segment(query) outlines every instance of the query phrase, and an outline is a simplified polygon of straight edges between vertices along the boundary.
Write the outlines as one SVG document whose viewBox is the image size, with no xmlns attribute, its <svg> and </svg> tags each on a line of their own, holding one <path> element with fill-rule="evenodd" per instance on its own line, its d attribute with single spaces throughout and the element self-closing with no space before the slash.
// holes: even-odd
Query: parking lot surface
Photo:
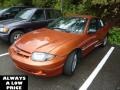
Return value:
<svg viewBox="0 0 120 90">
<path fill-rule="evenodd" d="M 89 55 L 84 58 L 83 59 L 78 66 L 73 76 L 69 76 L 61 75 L 54 77 L 48 78 L 44 78 L 32 75 L 30 75 L 26 73 L 22 72 L 22 71 L 17 69 L 9 56 L 10 55 L 7 55 L 0 57 L 0 75 L 28 75 L 28 90 L 78 90 L 83 84 L 89 76 L 99 63 L 111 47 L 112 46 L 116 47 L 115 48 L 111 55 L 108 59 L 107 61 L 101 70 L 97 75 L 89 87 L 88 90 L 120 90 L 120 54 L 120 47 L 115 45 L 112 45 L 108 44 L 105 48 L 99 47 L 94 50 Z M 0 41 L 0 54 L 8 53 L 7 52 L 7 50 L 9 46 L 8 44 L 2 41 Z"/>
</svg>

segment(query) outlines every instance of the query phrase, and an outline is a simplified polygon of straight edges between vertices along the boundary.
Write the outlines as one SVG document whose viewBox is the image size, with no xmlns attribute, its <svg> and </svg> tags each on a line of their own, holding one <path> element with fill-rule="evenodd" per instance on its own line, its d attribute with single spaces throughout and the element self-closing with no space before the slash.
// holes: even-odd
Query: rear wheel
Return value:
<svg viewBox="0 0 120 90">
<path fill-rule="evenodd" d="M 67 75 L 72 75 L 74 72 L 76 68 L 78 60 L 78 55 L 77 51 L 74 51 L 70 54 L 69 55 L 65 63 L 64 68 L 64 74 Z"/>
<path fill-rule="evenodd" d="M 15 41 L 25 33 L 19 30 L 16 31 L 12 32 L 10 35 L 10 40 L 9 40 L 11 44 L 15 42 L 13 41 Z"/>
<path fill-rule="evenodd" d="M 102 43 L 102 47 L 106 46 L 108 38 L 107 36 L 106 36 L 103 41 Z"/>
</svg>

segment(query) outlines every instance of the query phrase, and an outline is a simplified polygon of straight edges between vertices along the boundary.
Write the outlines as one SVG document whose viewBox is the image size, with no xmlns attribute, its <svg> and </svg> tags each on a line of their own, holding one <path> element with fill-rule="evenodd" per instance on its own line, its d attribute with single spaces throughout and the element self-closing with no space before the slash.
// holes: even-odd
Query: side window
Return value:
<svg viewBox="0 0 120 90">
<path fill-rule="evenodd" d="M 12 8 L 10 9 L 9 9 L 7 13 L 16 14 L 18 13 L 20 9 L 18 8 Z"/>
<path fill-rule="evenodd" d="M 99 29 L 103 27 L 104 25 L 103 21 L 101 19 L 97 19 L 97 24 L 96 22 L 97 26 L 97 29 Z"/>
<path fill-rule="evenodd" d="M 91 20 L 89 26 L 89 30 L 96 30 L 96 31 L 103 27 L 104 25 L 104 24 L 101 19 L 95 18 Z"/>
<path fill-rule="evenodd" d="M 90 22 L 88 30 L 97 30 L 97 23 L 96 25 L 97 21 L 96 19 L 92 19 Z"/>
<path fill-rule="evenodd" d="M 101 19 L 99 20 L 102 28 L 104 25 L 104 23 Z"/>
<path fill-rule="evenodd" d="M 47 19 L 51 19 L 55 18 L 54 15 L 54 11 L 52 10 L 46 10 L 46 17 Z"/>
<path fill-rule="evenodd" d="M 37 10 L 34 14 L 31 19 L 33 20 L 31 21 L 36 21 L 45 20 L 44 11 L 45 10 Z"/>
</svg>

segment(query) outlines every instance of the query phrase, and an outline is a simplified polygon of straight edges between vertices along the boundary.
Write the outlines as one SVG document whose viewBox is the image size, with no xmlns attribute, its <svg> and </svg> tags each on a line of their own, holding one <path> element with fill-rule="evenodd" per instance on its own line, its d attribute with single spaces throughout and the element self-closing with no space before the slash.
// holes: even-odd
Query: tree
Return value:
<svg viewBox="0 0 120 90">
<path fill-rule="evenodd" d="M 54 6 L 56 2 L 56 0 L 32 0 L 33 5 L 41 7 L 54 7 Z"/>
<path fill-rule="evenodd" d="M 0 0 L 0 4 L 3 5 L 4 1 L 5 0 Z"/>
<path fill-rule="evenodd" d="M 22 0 L 20 1 L 24 4 L 23 5 L 31 6 L 32 4 L 32 0 Z"/>
</svg>

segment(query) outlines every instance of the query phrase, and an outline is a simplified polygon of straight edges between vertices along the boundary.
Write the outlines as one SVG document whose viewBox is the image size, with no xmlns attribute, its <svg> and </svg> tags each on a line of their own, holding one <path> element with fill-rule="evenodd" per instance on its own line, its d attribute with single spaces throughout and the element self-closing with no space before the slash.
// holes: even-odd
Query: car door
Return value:
<svg viewBox="0 0 120 90">
<path fill-rule="evenodd" d="M 48 24 L 55 20 L 56 18 L 55 11 L 51 9 L 46 9 L 45 11 L 46 15 L 46 19 Z"/>
<path fill-rule="evenodd" d="M 99 40 L 99 44 L 101 44 L 101 42 L 104 38 L 106 34 L 106 30 L 105 30 L 103 21 L 101 19 L 97 18 L 97 32 L 96 32 L 98 40 Z"/>
<path fill-rule="evenodd" d="M 47 22 L 45 18 L 45 14 L 44 9 L 41 9 L 37 10 L 31 18 L 31 20 L 30 20 L 32 25 L 32 29 L 36 29 L 41 28 L 47 26 Z"/>
<path fill-rule="evenodd" d="M 82 43 L 84 43 L 82 48 L 83 54 L 84 55 L 88 54 L 93 48 L 94 50 L 95 44 L 96 46 L 99 40 L 98 39 L 97 31 L 98 31 L 97 19 L 95 18 L 94 18 L 90 20 L 88 26 L 87 31 L 84 38 L 84 42 Z"/>
</svg>

